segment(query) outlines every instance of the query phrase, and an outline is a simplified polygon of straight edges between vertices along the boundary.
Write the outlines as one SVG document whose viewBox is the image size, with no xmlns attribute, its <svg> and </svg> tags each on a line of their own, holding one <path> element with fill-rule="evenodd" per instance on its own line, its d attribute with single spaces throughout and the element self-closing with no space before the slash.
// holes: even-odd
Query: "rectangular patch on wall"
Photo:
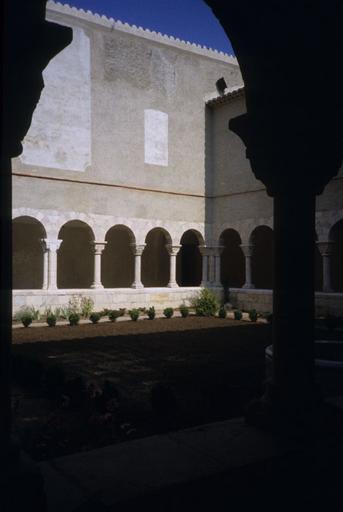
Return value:
<svg viewBox="0 0 343 512">
<path fill-rule="evenodd" d="M 146 109 L 144 113 L 145 150 L 145 158 L 144 160 L 146 164 L 150 164 L 162 166 L 168 166 L 168 114 L 163 112 L 150 109 Z"/>
</svg>

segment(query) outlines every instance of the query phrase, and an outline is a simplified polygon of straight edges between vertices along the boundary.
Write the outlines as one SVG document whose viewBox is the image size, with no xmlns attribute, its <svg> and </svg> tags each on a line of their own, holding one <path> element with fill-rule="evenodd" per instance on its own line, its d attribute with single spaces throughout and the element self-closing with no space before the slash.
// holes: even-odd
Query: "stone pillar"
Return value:
<svg viewBox="0 0 343 512">
<path fill-rule="evenodd" d="M 95 241 L 90 243 L 93 245 L 94 251 L 94 271 L 93 282 L 91 286 L 92 289 L 102 289 L 103 287 L 101 280 L 101 257 L 102 253 L 106 246 L 107 242 L 97 242 Z"/>
<path fill-rule="evenodd" d="M 47 289 L 50 290 L 57 290 L 57 252 L 60 247 L 62 240 L 58 239 L 45 239 L 45 244 L 48 255 L 47 258 Z"/>
<path fill-rule="evenodd" d="M 199 250 L 202 256 L 202 275 L 201 286 L 203 287 L 207 287 L 209 283 L 209 249 L 205 246 L 199 246 Z"/>
<path fill-rule="evenodd" d="M 241 244 L 240 246 L 242 250 L 245 257 L 245 283 L 242 288 L 247 289 L 251 289 L 255 288 L 254 284 L 252 282 L 252 265 L 253 245 L 251 244 Z"/>
<path fill-rule="evenodd" d="M 166 247 L 168 251 L 170 258 L 170 273 L 169 282 L 167 286 L 170 288 L 174 288 L 178 287 L 178 285 L 176 281 L 176 257 L 181 247 L 180 245 L 175 245 L 167 244 Z"/>
<path fill-rule="evenodd" d="M 333 291 L 331 283 L 331 259 L 333 247 L 333 242 L 329 241 L 325 242 L 321 241 L 316 242 L 320 253 L 322 257 L 323 275 L 323 282 L 322 291 L 329 293 Z"/>
<path fill-rule="evenodd" d="M 48 260 L 49 256 L 48 255 L 48 251 L 46 246 L 45 239 L 43 239 L 41 240 L 41 244 L 43 251 L 43 280 L 42 289 L 45 290 L 48 288 Z"/>
<path fill-rule="evenodd" d="M 212 247 L 213 251 L 213 255 L 214 265 L 213 264 L 214 269 L 213 284 L 214 286 L 218 287 L 222 286 L 221 279 L 221 254 L 224 248 L 223 246 Z"/>
<path fill-rule="evenodd" d="M 146 245 L 146 244 L 137 245 L 135 244 L 131 244 L 132 249 L 135 257 L 134 278 L 134 282 L 132 283 L 131 288 L 139 289 L 144 287 L 141 281 L 141 257 L 143 252 Z"/>
</svg>

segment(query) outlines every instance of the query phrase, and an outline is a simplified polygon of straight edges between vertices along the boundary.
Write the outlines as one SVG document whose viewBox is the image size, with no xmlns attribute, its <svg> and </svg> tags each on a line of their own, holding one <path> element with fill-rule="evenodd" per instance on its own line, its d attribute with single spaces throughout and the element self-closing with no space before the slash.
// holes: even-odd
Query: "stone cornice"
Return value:
<svg viewBox="0 0 343 512">
<path fill-rule="evenodd" d="M 126 23 L 91 11 L 78 8 L 59 2 L 49 0 L 47 3 L 47 14 L 52 13 L 59 13 L 68 15 L 80 19 L 94 23 L 101 26 L 138 36 L 160 43 L 166 44 L 178 48 L 238 66 L 237 59 L 233 56 L 220 51 L 174 37 L 165 34 Z"/>
</svg>

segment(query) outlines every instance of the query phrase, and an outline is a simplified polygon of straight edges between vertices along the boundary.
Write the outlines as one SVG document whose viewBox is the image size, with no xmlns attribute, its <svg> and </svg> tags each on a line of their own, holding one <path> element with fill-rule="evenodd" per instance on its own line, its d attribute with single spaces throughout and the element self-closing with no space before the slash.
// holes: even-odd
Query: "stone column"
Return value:
<svg viewBox="0 0 343 512">
<path fill-rule="evenodd" d="M 91 286 L 92 289 L 100 289 L 104 288 L 101 281 L 101 257 L 102 253 L 106 246 L 107 242 L 100 242 L 94 241 L 90 243 L 93 245 L 94 253 L 94 271 L 93 282 Z"/>
<path fill-rule="evenodd" d="M 222 246 L 213 247 L 214 270 L 213 282 L 214 286 L 218 287 L 222 286 L 220 272 L 221 274 L 221 254 L 224 248 L 223 246 Z"/>
<path fill-rule="evenodd" d="M 133 244 L 131 245 L 135 258 L 134 277 L 134 281 L 131 286 L 131 288 L 139 289 L 144 287 L 141 281 L 141 257 L 143 252 L 146 245 L 147 244 L 135 245 L 137 244 Z"/>
<path fill-rule="evenodd" d="M 45 239 L 43 239 L 41 240 L 41 244 L 43 251 L 43 280 L 42 289 L 45 290 L 48 288 L 48 251 L 46 246 Z"/>
<path fill-rule="evenodd" d="M 47 282 L 47 290 L 57 290 L 57 252 L 60 247 L 62 240 L 58 239 L 45 239 L 46 250 L 48 254 L 47 261 L 48 259 Z"/>
<path fill-rule="evenodd" d="M 333 291 L 331 283 L 331 259 L 333 247 L 333 242 L 329 241 L 325 242 L 321 241 L 316 242 L 320 253 L 322 257 L 323 275 L 323 282 L 322 291 L 329 293 Z"/>
<path fill-rule="evenodd" d="M 170 273 L 169 282 L 167 286 L 170 288 L 174 288 L 178 287 L 178 285 L 176 281 L 176 257 L 181 247 L 180 245 L 175 245 L 167 244 L 166 247 L 168 251 L 170 258 Z"/>
<path fill-rule="evenodd" d="M 208 286 L 209 282 L 209 249 L 205 246 L 199 246 L 199 250 L 202 256 L 202 275 L 201 286 L 204 287 Z"/>
<path fill-rule="evenodd" d="M 247 289 L 251 289 L 255 288 L 254 284 L 252 282 L 252 263 L 251 263 L 253 252 L 253 245 L 251 244 L 241 244 L 240 246 L 242 250 L 245 257 L 245 283 L 242 288 Z"/>
</svg>

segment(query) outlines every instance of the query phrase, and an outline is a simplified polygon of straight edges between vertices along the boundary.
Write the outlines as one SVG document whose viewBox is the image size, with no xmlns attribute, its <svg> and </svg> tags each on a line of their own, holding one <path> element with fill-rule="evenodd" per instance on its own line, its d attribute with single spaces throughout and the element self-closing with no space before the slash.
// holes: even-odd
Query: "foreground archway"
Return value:
<svg viewBox="0 0 343 512">
<path fill-rule="evenodd" d="M 199 245 L 203 245 L 203 240 L 201 234 L 194 230 L 187 230 L 182 236 L 180 242 L 181 245 L 180 250 L 177 256 L 177 264 L 176 279 L 179 286 L 200 286 L 202 278 L 202 257 L 199 249 Z"/>
<path fill-rule="evenodd" d="M 241 244 L 241 239 L 239 233 L 233 229 L 227 229 L 220 235 L 220 244 L 223 248 L 221 256 L 221 282 L 224 287 L 235 287 L 239 288 L 242 287 L 245 281 L 245 261 L 243 252 L 240 246 Z"/>
<path fill-rule="evenodd" d="M 119 288 L 130 287 L 134 278 L 134 254 L 131 245 L 135 243 L 135 238 L 132 232 L 128 227 L 122 225 L 112 226 L 107 233 L 105 239 L 107 243 L 102 255 L 102 283 L 105 288 Z"/>
<path fill-rule="evenodd" d="M 259 289 L 273 289 L 273 230 L 267 226 L 259 226 L 253 230 L 250 239 L 250 241 L 253 247 L 252 260 L 252 281 L 255 287 Z"/>
<path fill-rule="evenodd" d="M 12 224 L 13 248 L 13 289 L 41 289 L 43 285 L 43 263 L 44 253 L 42 243 L 42 239 L 46 238 L 46 233 L 44 227 L 37 219 L 27 216 L 15 218 Z"/>
<path fill-rule="evenodd" d="M 58 251 L 57 262 L 57 287 L 64 289 L 74 288 L 78 289 L 86 288 L 90 288 L 93 281 L 94 263 L 94 251 L 93 247 L 94 235 L 92 229 L 84 222 L 77 220 L 72 220 L 63 225 L 57 237 L 63 241 Z"/>
<path fill-rule="evenodd" d="M 332 288 L 334 292 L 343 292 L 343 218 L 331 228 L 329 237 L 332 244 L 331 276 L 331 280 Z"/>
<path fill-rule="evenodd" d="M 162 228 L 153 228 L 147 235 L 145 240 L 146 246 L 142 255 L 142 282 L 145 287 L 163 287 L 168 285 L 170 272 L 169 254 L 166 245 L 171 244 L 171 238 L 168 232 Z"/>
</svg>

